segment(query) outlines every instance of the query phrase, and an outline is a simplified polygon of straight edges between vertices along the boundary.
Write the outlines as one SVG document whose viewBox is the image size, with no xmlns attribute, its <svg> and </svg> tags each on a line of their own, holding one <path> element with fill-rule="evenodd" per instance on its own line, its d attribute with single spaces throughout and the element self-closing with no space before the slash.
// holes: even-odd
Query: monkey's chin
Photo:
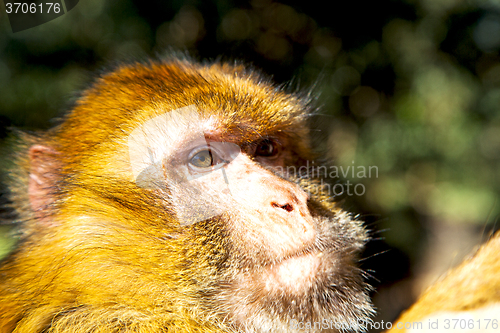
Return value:
<svg viewBox="0 0 500 333">
<path fill-rule="evenodd" d="M 263 276 L 265 283 L 265 289 L 270 292 L 284 289 L 294 294 L 301 294 L 305 290 L 309 289 L 316 278 L 321 262 L 322 252 L 313 252 L 291 257 L 271 266 L 263 272 Z"/>
</svg>

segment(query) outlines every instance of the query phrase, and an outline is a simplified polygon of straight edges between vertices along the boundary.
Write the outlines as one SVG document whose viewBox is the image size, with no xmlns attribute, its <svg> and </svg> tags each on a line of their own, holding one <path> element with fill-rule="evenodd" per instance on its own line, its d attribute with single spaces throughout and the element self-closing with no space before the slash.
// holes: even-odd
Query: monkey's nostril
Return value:
<svg viewBox="0 0 500 333">
<path fill-rule="evenodd" d="M 274 202 L 272 202 L 272 206 L 276 208 L 280 208 L 286 210 L 284 211 L 290 212 L 294 210 L 292 209 L 294 209 L 292 205 L 288 204 L 280 205 Z"/>
</svg>

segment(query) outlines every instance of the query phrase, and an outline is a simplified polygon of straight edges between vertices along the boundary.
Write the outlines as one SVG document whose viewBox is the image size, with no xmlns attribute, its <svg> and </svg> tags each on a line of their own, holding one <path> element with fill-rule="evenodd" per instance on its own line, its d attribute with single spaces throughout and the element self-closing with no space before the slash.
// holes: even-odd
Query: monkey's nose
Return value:
<svg viewBox="0 0 500 333">
<path fill-rule="evenodd" d="M 298 187 L 294 187 L 293 185 L 286 185 L 284 193 L 280 194 L 285 198 L 280 198 L 281 200 L 272 201 L 271 206 L 275 208 L 279 208 L 284 210 L 289 213 L 294 211 L 296 209 L 302 209 L 308 211 L 307 204 L 309 199 L 309 195 L 305 191 Z M 279 193 L 277 196 L 280 197 Z"/>
<path fill-rule="evenodd" d="M 294 184 L 289 183 L 281 184 L 279 189 L 272 191 L 268 202 L 271 209 L 271 214 L 277 215 L 279 227 L 285 236 L 289 238 L 289 241 L 296 242 L 300 245 L 313 243 L 316 236 L 313 219 L 308 208 L 308 203 L 309 197 L 306 192 Z"/>
<path fill-rule="evenodd" d="M 281 208 L 288 212 L 292 212 L 294 209 L 292 205 L 287 203 L 288 204 L 281 205 L 277 203 L 273 202 L 272 201 L 271 205 L 276 208 Z"/>
</svg>

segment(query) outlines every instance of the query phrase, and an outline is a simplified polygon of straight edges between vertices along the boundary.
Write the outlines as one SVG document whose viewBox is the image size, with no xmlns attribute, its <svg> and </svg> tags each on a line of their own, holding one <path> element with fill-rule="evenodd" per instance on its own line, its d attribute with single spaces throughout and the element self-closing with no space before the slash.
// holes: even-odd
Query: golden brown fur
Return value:
<svg viewBox="0 0 500 333">
<path fill-rule="evenodd" d="M 83 94 L 61 125 L 37 136 L 24 136 L 19 150 L 18 169 L 12 171 L 11 187 L 15 207 L 23 221 L 21 243 L 0 267 L 0 332 L 214 332 L 238 330 L 258 331 L 261 325 L 275 331 L 285 330 L 288 319 L 315 320 L 326 318 L 350 323 L 359 317 L 366 318 L 372 311 L 359 271 L 355 266 L 356 254 L 363 246 L 367 238 L 361 224 L 336 207 L 328 195 L 307 179 L 301 182 L 302 190 L 317 188 L 307 204 L 319 237 L 303 252 L 325 254 L 317 282 L 312 280 L 310 290 L 300 291 L 300 295 L 267 295 L 258 279 L 261 274 L 247 275 L 246 270 L 266 271 L 268 265 L 280 264 L 260 245 L 249 250 L 241 217 L 251 213 L 238 206 L 235 211 L 194 224 L 180 227 L 167 191 L 138 189 L 131 172 L 126 138 L 139 124 L 171 110 L 193 105 L 219 129 L 219 141 L 230 141 L 244 147 L 270 134 L 279 136 L 288 144 L 290 152 L 282 158 L 284 165 L 298 165 L 311 158 L 306 121 L 309 106 L 306 102 L 275 87 L 265 79 L 241 66 L 195 64 L 185 61 L 175 60 L 171 62 L 124 66 L 100 78 Z M 289 187 L 291 183 L 262 169 L 261 173 L 280 186 Z M 243 303 L 249 303 L 243 314 L 249 324 L 235 322 Z M 241 276 L 255 284 L 254 288 L 238 287 Z M 276 243 L 277 251 L 285 251 Z"/>
<path fill-rule="evenodd" d="M 476 254 L 448 272 L 444 277 L 426 290 L 416 303 L 396 320 L 391 331 L 404 331 L 405 324 L 409 327 L 415 323 L 423 323 L 422 328 L 431 331 L 428 326 L 430 316 L 438 316 L 442 314 L 440 318 L 441 330 L 447 319 L 452 326 L 457 323 L 452 320 L 464 320 L 463 312 L 468 311 L 473 319 L 472 328 L 476 329 L 483 328 L 489 323 L 489 330 L 493 329 L 491 320 L 500 320 L 500 233 L 496 233 L 489 241 L 478 250 Z M 492 305 L 497 310 L 490 311 Z M 480 315 L 483 310 L 484 316 Z"/>
</svg>

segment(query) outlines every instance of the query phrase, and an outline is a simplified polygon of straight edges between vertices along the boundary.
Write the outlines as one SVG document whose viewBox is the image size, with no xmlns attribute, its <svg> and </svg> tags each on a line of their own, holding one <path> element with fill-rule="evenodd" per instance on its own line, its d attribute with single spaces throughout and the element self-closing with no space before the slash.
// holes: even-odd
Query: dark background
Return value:
<svg viewBox="0 0 500 333">
<path fill-rule="evenodd" d="M 53 119 L 63 114 L 74 100 L 75 92 L 91 80 L 94 72 L 119 61 L 144 60 L 151 56 L 158 57 L 180 50 L 200 60 L 243 60 L 293 89 L 311 89 L 321 112 L 310 121 L 317 146 L 337 166 L 377 166 L 379 177 L 341 179 L 363 185 L 367 192 L 360 196 L 346 196 L 344 206 L 364 219 L 374 238 L 363 257 L 362 266 L 373 277 L 369 280 L 376 288 L 373 297 L 379 311 L 378 320 L 391 320 L 412 302 L 421 290 L 487 238 L 498 225 L 500 204 L 500 3 L 494 0 L 362 0 L 331 2 L 332 8 L 317 0 L 280 2 L 270 0 L 236 1 L 229 0 L 181 1 L 81 0 L 72 11 L 47 23 L 13 34 L 3 4 L 0 0 L 0 145 L 3 149 L 0 162 L 4 169 L 10 164 L 6 139 L 11 127 L 27 130 L 45 129 L 55 125 Z M 15 240 L 6 225 L 0 235 L 0 253 L 6 253 Z"/>
</svg>

